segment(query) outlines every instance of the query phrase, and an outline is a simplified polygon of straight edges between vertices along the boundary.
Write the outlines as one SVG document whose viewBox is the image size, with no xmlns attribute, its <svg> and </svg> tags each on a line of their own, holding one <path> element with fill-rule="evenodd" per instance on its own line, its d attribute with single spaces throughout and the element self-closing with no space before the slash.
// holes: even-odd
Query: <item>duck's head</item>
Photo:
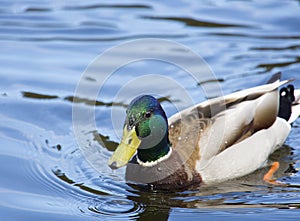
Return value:
<svg viewBox="0 0 300 221">
<path fill-rule="evenodd" d="M 116 169 L 126 165 L 136 152 L 137 150 L 138 159 L 142 162 L 150 162 L 158 160 L 161 157 L 167 154 L 169 150 L 168 131 L 168 124 L 166 115 L 157 99 L 149 95 L 143 95 L 136 98 L 130 103 L 126 112 L 126 118 L 123 130 L 123 137 L 119 145 L 113 154 L 109 161 L 109 165 L 112 169 Z"/>
</svg>

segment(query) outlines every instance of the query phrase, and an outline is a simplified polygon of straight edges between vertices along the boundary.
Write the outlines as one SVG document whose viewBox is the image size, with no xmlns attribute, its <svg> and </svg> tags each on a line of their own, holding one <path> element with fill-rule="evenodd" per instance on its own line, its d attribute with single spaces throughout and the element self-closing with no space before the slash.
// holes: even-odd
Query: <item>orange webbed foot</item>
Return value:
<svg viewBox="0 0 300 221">
<path fill-rule="evenodd" d="M 280 186 L 284 186 L 287 185 L 274 179 L 273 178 L 274 173 L 278 170 L 280 165 L 278 161 L 272 163 L 271 167 L 268 172 L 264 175 L 263 180 L 268 183 L 273 185 Z"/>
</svg>

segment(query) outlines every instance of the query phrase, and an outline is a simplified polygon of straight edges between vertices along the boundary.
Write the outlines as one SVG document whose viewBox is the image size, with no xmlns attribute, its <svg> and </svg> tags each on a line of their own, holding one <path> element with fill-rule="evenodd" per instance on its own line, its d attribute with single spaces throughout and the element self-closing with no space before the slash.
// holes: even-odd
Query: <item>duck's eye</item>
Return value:
<svg viewBox="0 0 300 221">
<path fill-rule="evenodd" d="M 150 111 L 147 111 L 144 115 L 145 118 L 150 118 L 152 114 Z"/>
</svg>

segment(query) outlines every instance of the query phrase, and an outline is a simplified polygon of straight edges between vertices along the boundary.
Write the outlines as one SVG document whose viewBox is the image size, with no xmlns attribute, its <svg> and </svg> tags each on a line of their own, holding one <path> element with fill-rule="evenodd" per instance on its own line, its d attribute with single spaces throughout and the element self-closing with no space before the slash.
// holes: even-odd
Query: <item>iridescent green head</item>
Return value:
<svg viewBox="0 0 300 221">
<path fill-rule="evenodd" d="M 130 103 L 126 112 L 127 116 L 125 121 L 122 141 L 121 142 L 114 153 L 109 162 L 110 168 L 118 168 L 127 164 L 136 151 L 137 149 L 137 157 L 143 162 L 150 162 L 158 160 L 161 157 L 167 154 L 169 150 L 168 129 L 168 123 L 166 115 L 157 99 L 149 95 L 144 95 L 136 98 Z"/>
</svg>

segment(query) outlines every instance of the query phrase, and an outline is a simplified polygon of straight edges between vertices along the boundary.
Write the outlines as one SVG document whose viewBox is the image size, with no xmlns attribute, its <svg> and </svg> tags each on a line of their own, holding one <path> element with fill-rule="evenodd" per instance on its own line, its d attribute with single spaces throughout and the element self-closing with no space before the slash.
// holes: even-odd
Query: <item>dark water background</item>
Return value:
<svg viewBox="0 0 300 221">
<path fill-rule="evenodd" d="M 115 80 L 108 81 L 96 107 L 97 129 L 108 148 L 101 147 L 95 137 L 95 131 L 90 132 L 89 141 L 95 148 L 95 154 L 103 168 L 102 172 L 97 171 L 84 159 L 75 139 L 72 126 L 72 100 L 76 86 L 84 70 L 95 57 L 112 47 L 128 41 L 143 38 L 160 38 L 175 41 L 192 49 L 205 59 L 217 76 L 224 94 L 263 83 L 273 74 L 279 71 L 284 72 L 284 78 L 300 78 L 300 1 L 219 1 L 215 3 L 208 1 L 71 1 L 30 0 L 18 1 L 3 0 L 0 4 L 0 185 L 0 220 L 127 220 L 131 219 L 150 220 L 299 220 L 300 212 L 300 175 L 297 170 L 300 166 L 300 136 L 299 121 L 294 123 L 292 131 L 283 148 L 272 156 L 281 162 L 282 167 L 277 175 L 280 181 L 290 183 L 289 187 L 271 187 L 260 181 L 264 169 L 237 181 L 232 181 L 216 186 L 193 191 L 170 193 L 147 192 L 125 185 L 123 169 L 112 173 L 106 163 L 119 138 L 111 124 L 110 114 L 116 91 L 129 79 L 136 77 L 135 73 L 156 74 L 164 74 L 182 83 L 194 101 L 199 102 L 205 100 L 199 85 L 186 79 L 184 73 L 171 65 L 146 63 L 126 67 L 117 71 Z M 152 90 L 158 91 L 170 100 L 181 102 L 180 95 L 172 93 L 159 85 Z M 162 102 L 170 116 L 174 111 L 168 102 Z M 120 111 L 124 114 L 125 109 L 122 104 L 128 104 L 129 100 L 124 99 L 119 107 Z M 89 106 L 88 102 L 83 101 L 76 105 Z M 300 88 L 300 80 L 295 80 L 294 84 Z"/>
</svg>

